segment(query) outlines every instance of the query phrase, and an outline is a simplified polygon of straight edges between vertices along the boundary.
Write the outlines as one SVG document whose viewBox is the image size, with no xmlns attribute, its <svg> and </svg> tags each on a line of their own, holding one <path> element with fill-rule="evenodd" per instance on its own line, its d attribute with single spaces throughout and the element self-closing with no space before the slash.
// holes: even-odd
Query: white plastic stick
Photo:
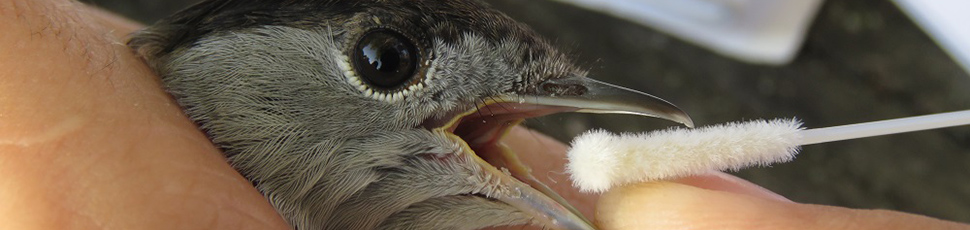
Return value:
<svg viewBox="0 0 970 230">
<path fill-rule="evenodd" d="M 803 130 L 800 133 L 802 137 L 799 145 L 806 145 L 861 138 L 893 134 L 965 125 L 970 124 L 970 110 L 962 111 L 894 119 L 830 127 Z"/>
</svg>

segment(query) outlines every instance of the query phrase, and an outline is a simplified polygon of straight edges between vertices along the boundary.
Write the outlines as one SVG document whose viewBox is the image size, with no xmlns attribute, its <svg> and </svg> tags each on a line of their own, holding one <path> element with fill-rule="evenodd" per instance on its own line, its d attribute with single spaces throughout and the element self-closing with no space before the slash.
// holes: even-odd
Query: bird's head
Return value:
<svg viewBox="0 0 970 230">
<path fill-rule="evenodd" d="M 192 118 L 226 154 L 233 166 L 251 181 L 297 229 L 446 228 L 462 229 L 531 222 L 556 228 L 586 229 L 591 227 L 568 203 L 529 175 L 513 153 L 496 142 L 508 129 L 526 118 L 562 112 L 625 113 L 658 117 L 692 125 L 686 114 L 669 103 L 649 95 L 593 80 L 527 27 L 475 0 L 279 0 L 210 0 L 197 4 L 134 35 L 129 44 L 160 74 L 166 88 Z"/>
</svg>

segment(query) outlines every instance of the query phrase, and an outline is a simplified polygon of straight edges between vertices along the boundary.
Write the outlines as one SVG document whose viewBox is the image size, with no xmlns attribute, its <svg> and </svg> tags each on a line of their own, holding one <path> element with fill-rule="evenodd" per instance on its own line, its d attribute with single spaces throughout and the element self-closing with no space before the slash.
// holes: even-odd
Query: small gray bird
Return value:
<svg viewBox="0 0 970 230">
<path fill-rule="evenodd" d="M 295 229 L 476 229 L 489 226 L 535 224 L 557 229 L 593 229 L 590 223 L 558 195 L 529 175 L 514 153 L 497 142 L 506 131 L 526 118 L 562 112 L 619 113 L 653 116 L 691 125 L 689 117 L 675 106 L 653 96 L 589 79 L 586 73 L 525 26 L 475 0 L 209 0 L 197 4 L 135 34 L 128 44 L 151 65 L 180 105 L 223 151 L 232 165 L 253 183 Z"/>
</svg>

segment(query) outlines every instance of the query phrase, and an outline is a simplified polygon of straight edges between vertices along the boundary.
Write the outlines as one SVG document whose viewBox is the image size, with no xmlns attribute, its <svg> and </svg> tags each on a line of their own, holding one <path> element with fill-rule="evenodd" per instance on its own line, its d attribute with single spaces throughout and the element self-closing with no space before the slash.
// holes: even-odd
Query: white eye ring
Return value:
<svg viewBox="0 0 970 230">
<path fill-rule="evenodd" d="M 364 95 L 373 99 L 390 103 L 393 103 L 401 101 L 411 96 L 421 95 L 426 87 L 426 86 L 431 84 L 434 75 L 435 69 L 433 65 L 431 65 L 430 60 L 426 61 L 423 65 L 428 67 L 426 71 L 418 71 L 418 74 L 424 74 L 422 81 L 409 85 L 402 89 L 397 90 L 393 92 L 386 92 L 378 90 L 375 90 L 370 86 L 364 83 L 351 66 L 349 57 L 340 53 L 337 63 L 348 83 L 359 90 Z"/>
</svg>

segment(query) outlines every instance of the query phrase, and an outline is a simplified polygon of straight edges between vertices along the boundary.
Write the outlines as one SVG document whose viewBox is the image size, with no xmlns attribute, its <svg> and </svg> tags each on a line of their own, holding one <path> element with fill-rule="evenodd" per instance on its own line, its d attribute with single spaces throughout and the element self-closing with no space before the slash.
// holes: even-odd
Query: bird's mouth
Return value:
<svg viewBox="0 0 970 230">
<path fill-rule="evenodd" d="M 564 199 L 550 188 L 531 175 L 531 169 L 520 160 L 517 153 L 501 143 L 501 139 L 513 127 L 527 118 L 538 117 L 561 112 L 608 113 L 632 114 L 662 118 L 690 126 L 694 125 L 687 114 L 672 104 L 648 94 L 582 77 L 547 80 L 540 84 L 534 92 L 490 97 L 482 102 L 474 109 L 457 115 L 445 122 L 436 122 L 435 127 L 448 133 L 458 143 L 465 145 L 464 151 L 474 159 L 489 176 L 496 179 L 497 192 L 490 194 L 475 194 L 506 203 L 529 214 L 546 227 L 557 229 L 593 229 L 592 224 Z"/>
</svg>

